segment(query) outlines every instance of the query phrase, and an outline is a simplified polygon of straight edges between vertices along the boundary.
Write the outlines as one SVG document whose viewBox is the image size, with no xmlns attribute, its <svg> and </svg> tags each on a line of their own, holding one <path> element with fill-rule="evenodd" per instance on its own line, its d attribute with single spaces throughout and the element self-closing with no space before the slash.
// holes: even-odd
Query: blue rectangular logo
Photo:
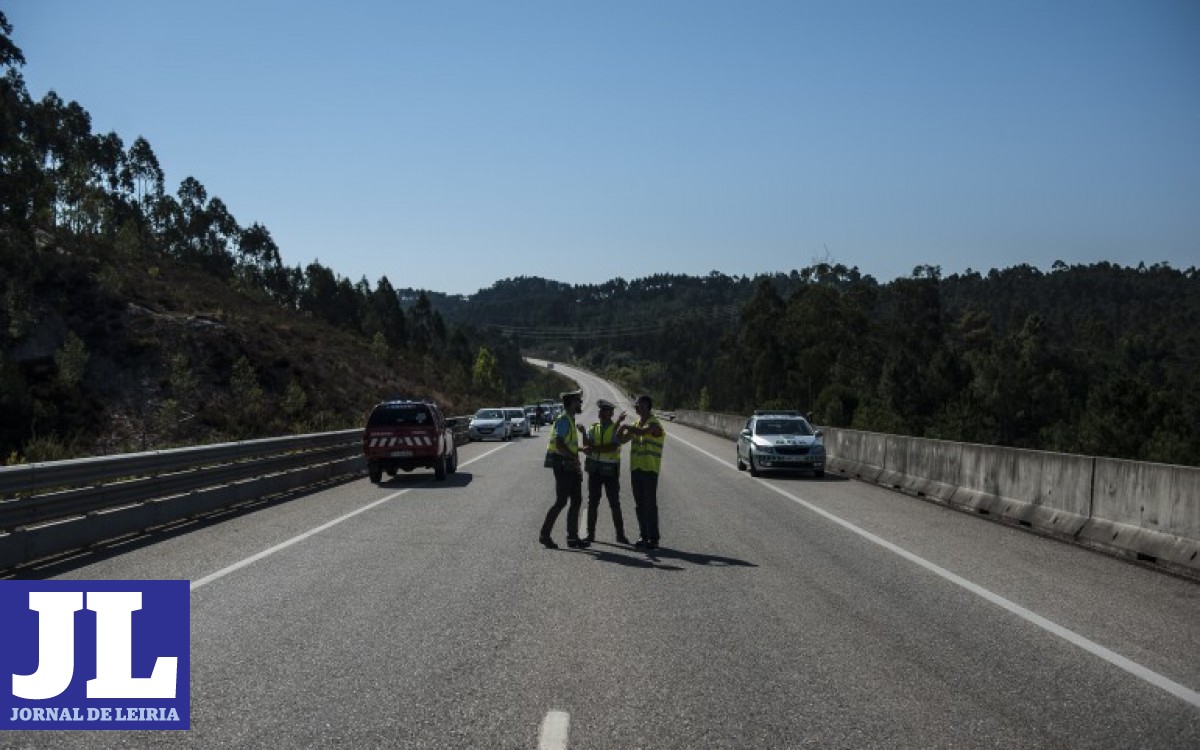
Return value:
<svg viewBox="0 0 1200 750">
<path fill-rule="evenodd" d="M 1 581 L 0 586 L 0 730 L 129 729 L 190 729 L 190 585 L 188 581 Z"/>
</svg>

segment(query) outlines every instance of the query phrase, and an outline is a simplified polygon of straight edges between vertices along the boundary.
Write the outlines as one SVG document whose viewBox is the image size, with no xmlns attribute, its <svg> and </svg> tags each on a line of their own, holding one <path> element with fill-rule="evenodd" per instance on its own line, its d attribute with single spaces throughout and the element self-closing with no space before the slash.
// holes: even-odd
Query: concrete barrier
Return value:
<svg viewBox="0 0 1200 750">
<path fill-rule="evenodd" d="M 886 445 L 885 470 L 877 481 L 944 502 L 950 502 L 961 483 L 960 471 L 963 445 L 945 441 L 887 436 Z"/>
<path fill-rule="evenodd" d="M 1091 543 L 1128 549 L 1141 557 L 1167 561 L 1173 564 L 1200 570 L 1200 469 L 1102 458 L 1096 458 L 1091 517 L 1080 531 L 1080 538 Z"/>
<path fill-rule="evenodd" d="M 881 434 L 836 428 L 824 428 L 828 470 L 851 476 L 1119 554 L 1177 567 L 1191 574 L 1200 573 L 1200 469 L 1195 468 Z M 735 439 L 748 417 L 683 410 L 676 412 L 676 422 Z"/>
<path fill-rule="evenodd" d="M 675 411 L 675 417 L 673 421 L 702 429 L 708 432 L 736 440 L 749 418 L 748 416 L 742 416 L 687 410 Z"/>
<path fill-rule="evenodd" d="M 995 516 L 1000 520 L 1010 521 L 1062 536 L 1074 536 L 1089 517 L 1093 457 L 1089 457 L 971 444 L 961 444 L 958 485 L 948 503 Z"/>
<path fill-rule="evenodd" d="M 878 480 L 885 470 L 887 443 L 885 435 L 846 430 L 830 430 L 825 430 L 826 460 L 828 469 L 874 482 Z"/>
</svg>

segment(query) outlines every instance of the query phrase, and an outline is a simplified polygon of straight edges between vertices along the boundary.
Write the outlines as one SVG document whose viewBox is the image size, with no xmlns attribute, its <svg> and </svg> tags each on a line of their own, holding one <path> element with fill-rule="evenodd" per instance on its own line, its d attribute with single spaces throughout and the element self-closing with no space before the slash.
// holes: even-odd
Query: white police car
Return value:
<svg viewBox="0 0 1200 750">
<path fill-rule="evenodd" d="M 748 470 L 752 476 L 759 476 L 760 472 L 771 470 L 801 470 L 812 471 L 815 477 L 824 477 L 825 461 L 825 451 L 822 432 L 814 429 L 805 418 L 795 411 L 783 410 L 757 410 L 748 421 L 738 437 L 736 463 L 739 470 Z"/>
</svg>

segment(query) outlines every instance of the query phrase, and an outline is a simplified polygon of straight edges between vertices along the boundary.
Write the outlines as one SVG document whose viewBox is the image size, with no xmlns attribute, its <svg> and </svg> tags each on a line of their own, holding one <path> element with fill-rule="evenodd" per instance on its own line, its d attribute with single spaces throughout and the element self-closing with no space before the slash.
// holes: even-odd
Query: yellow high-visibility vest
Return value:
<svg viewBox="0 0 1200 750">
<path fill-rule="evenodd" d="M 631 444 L 630 455 L 630 462 L 631 470 L 660 473 L 663 446 L 665 439 L 665 433 L 658 419 L 651 415 L 644 422 L 639 422 L 634 425 L 640 428 L 655 425 L 659 426 L 661 434 L 657 438 L 649 433 L 634 436 Z"/>
<path fill-rule="evenodd" d="M 578 439 L 578 435 L 573 415 L 564 412 L 558 416 L 553 424 L 550 436 L 547 450 L 547 454 L 560 455 L 557 449 L 556 438 L 558 434 L 558 428 L 561 421 L 566 420 L 568 426 L 567 435 L 565 438 L 565 442 L 572 456 L 577 456 L 579 450 Z"/>
<path fill-rule="evenodd" d="M 610 422 L 607 428 L 598 422 L 590 426 L 589 435 L 591 443 L 594 447 L 608 448 L 613 450 L 595 451 L 589 457 L 598 462 L 620 464 L 620 443 L 615 441 L 618 425 L 614 422 Z"/>
</svg>

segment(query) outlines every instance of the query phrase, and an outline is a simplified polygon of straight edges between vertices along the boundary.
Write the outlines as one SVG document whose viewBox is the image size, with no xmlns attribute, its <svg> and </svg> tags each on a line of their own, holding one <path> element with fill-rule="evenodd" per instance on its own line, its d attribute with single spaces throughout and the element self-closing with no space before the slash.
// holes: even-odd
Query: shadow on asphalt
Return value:
<svg viewBox="0 0 1200 750">
<path fill-rule="evenodd" d="M 798 481 L 822 483 L 852 481 L 849 477 L 841 475 L 827 473 L 821 477 L 815 477 L 809 472 L 798 470 L 794 471 L 782 470 L 761 471 L 758 478 L 780 479 L 790 481 Z"/>
<path fill-rule="evenodd" d="M 612 543 L 594 542 L 591 548 L 579 550 L 566 548 L 568 552 L 589 555 L 599 561 L 640 568 L 679 571 L 685 570 L 683 566 L 666 564 L 662 561 L 673 560 L 698 566 L 721 567 L 758 567 L 753 563 L 735 558 L 686 551 L 663 547 L 653 550 L 643 550 Z"/>
<path fill-rule="evenodd" d="M 395 477 L 384 476 L 382 481 L 375 486 L 384 489 L 393 489 L 420 488 L 435 489 L 447 487 L 465 487 L 473 481 L 473 475 L 469 472 L 459 471 L 448 475 L 444 481 L 438 481 L 431 470 L 417 470 L 410 473 L 399 472 Z"/>
</svg>

